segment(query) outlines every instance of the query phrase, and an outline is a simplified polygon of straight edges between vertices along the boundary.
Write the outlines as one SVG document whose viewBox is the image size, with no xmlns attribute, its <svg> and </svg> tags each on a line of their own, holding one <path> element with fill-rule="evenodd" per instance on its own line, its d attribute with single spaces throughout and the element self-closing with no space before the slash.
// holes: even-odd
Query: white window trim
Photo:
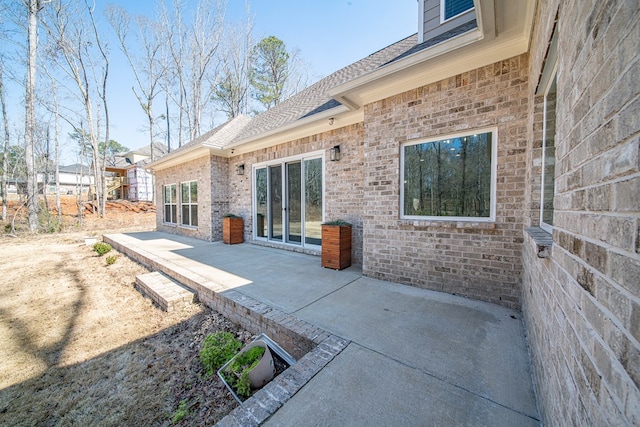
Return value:
<svg viewBox="0 0 640 427">
<path fill-rule="evenodd" d="M 547 56 L 540 80 L 536 91 L 536 95 L 544 94 L 543 112 L 543 141 L 541 159 L 541 165 L 542 169 L 540 186 L 541 186 L 540 196 L 539 223 L 540 228 L 549 233 L 552 233 L 553 227 L 549 224 L 543 222 L 544 196 L 544 165 L 546 145 L 546 98 L 557 71 L 558 40 L 557 29 L 554 29 L 549 46 Z"/>
<path fill-rule="evenodd" d="M 163 190 L 162 194 L 163 200 L 163 224 L 168 225 L 174 226 L 178 224 L 178 188 L 178 184 L 176 183 L 171 183 L 163 185 Z M 175 186 L 176 188 L 176 198 L 171 205 L 175 205 L 176 207 L 176 213 L 175 218 L 173 218 L 174 222 L 167 222 L 165 216 L 165 208 L 167 205 L 164 200 L 165 196 L 165 188 L 170 186 Z"/>
<path fill-rule="evenodd" d="M 471 12 L 475 10 L 475 2 L 474 0 L 474 5 L 473 7 L 462 12 L 449 18 L 445 19 L 445 8 L 446 0 L 441 0 L 440 3 L 440 24 L 443 24 L 450 21 L 455 19 L 463 15 Z"/>
<path fill-rule="evenodd" d="M 256 170 L 276 165 L 282 165 L 282 174 L 284 174 L 285 164 L 291 162 L 318 159 L 322 159 L 322 182 L 323 186 L 322 197 L 322 222 L 326 221 L 325 216 L 326 202 L 325 198 L 326 192 L 325 180 L 326 176 L 326 171 L 325 150 L 319 150 L 298 155 L 281 158 L 253 164 L 251 177 L 252 181 L 252 219 L 257 211 L 256 200 Z M 306 244 L 301 246 L 285 242 L 287 241 L 280 242 L 269 240 L 268 236 L 260 237 L 257 236 L 257 222 L 253 220 L 252 233 L 254 240 L 263 241 L 268 241 L 275 244 L 299 247 L 314 248 L 319 248 L 322 246 Z"/>
<path fill-rule="evenodd" d="M 548 64 L 552 67 L 548 80 L 544 89 L 543 116 L 543 135 L 542 142 L 541 165 L 542 170 L 540 188 L 540 215 L 539 226 L 545 231 L 552 234 L 553 230 L 553 225 L 544 222 L 545 183 L 545 170 L 546 154 L 547 132 L 547 96 L 557 74 L 557 61 L 552 64 Z M 558 102 L 556 98 L 556 103 Z"/>
<path fill-rule="evenodd" d="M 400 219 L 407 220 L 438 222 L 449 222 L 453 221 L 458 222 L 475 222 L 490 223 L 495 222 L 496 214 L 497 175 L 498 131 L 495 126 L 490 128 L 476 129 L 453 134 L 442 135 L 432 138 L 404 143 L 400 147 Z M 490 213 L 489 217 L 465 217 L 443 216 L 417 216 L 404 214 L 404 148 L 408 146 L 417 145 L 425 143 L 461 137 L 481 133 L 492 133 L 490 192 L 491 201 L 490 206 Z"/>
<path fill-rule="evenodd" d="M 418 44 L 420 44 L 424 42 L 424 25 L 425 17 L 424 0 L 418 0 L 418 18 L 419 16 L 418 25 Z"/>
<path fill-rule="evenodd" d="M 185 203 L 182 199 L 182 184 L 190 184 L 194 182 L 198 183 L 198 180 L 192 180 L 180 182 L 179 193 L 180 205 L 179 203 L 180 209 L 180 220 L 178 224 L 180 227 L 192 229 L 196 229 L 200 226 L 198 225 L 184 224 L 182 213 L 182 207 Z M 199 207 L 199 202 L 194 203 L 190 202 L 186 204 L 190 206 L 196 205 L 196 211 Z M 200 217 L 198 214 L 198 223 L 200 223 Z M 189 217 L 189 222 L 191 219 Z"/>
</svg>

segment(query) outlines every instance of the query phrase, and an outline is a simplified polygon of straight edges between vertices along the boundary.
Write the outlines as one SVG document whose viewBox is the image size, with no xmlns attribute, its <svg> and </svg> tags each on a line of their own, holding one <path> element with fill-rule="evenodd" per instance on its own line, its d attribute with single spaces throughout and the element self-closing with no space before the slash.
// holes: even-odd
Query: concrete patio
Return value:
<svg viewBox="0 0 640 427">
<path fill-rule="evenodd" d="M 264 425 L 477 425 L 510 426 L 540 425 L 531 375 L 526 340 L 519 312 L 495 305 L 450 295 L 367 278 L 355 266 L 341 271 L 322 269 L 318 257 L 244 243 L 230 246 L 158 232 L 106 235 L 105 239 L 134 258 L 152 259 L 154 265 L 177 270 L 199 282 L 197 287 L 221 295 L 242 295 L 341 338 L 345 344 L 295 391 L 264 416 L 255 418 L 241 407 L 222 421 L 222 425 L 257 424 L 265 420 Z"/>
</svg>

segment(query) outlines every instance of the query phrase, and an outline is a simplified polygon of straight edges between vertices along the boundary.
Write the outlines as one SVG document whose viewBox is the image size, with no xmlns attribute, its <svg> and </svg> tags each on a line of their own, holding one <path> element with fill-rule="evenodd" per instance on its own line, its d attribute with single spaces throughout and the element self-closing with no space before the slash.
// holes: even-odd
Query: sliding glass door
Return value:
<svg viewBox="0 0 640 427">
<path fill-rule="evenodd" d="M 282 182 L 281 177 L 282 171 L 282 167 L 280 165 L 269 167 L 269 219 L 269 238 L 273 240 L 282 240 L 283 232 L 283 226 L 282 213 L 283 209 L 282 196 Z"/>
<path fill-rule="evenodd" d="M 302 212 L 301 173 L 301 162 L 286 163 L 286 172 L 287 202 L 287 207 L 284 209 L 286 221 L 285 221 L 287 232 L 287 243 L 300 244 L 302 235 Z"/>
<path fill-rule="evenodd" d="M 304 161 L 304 228 L 305 244 L 321 245 L 321 225 L 323 217 L 323 173 L 322 169 L 323 163 L 321 157 Z"/>
<path fill-rule="evenodd" d="M 303 246 L 321 244 L 321 225 L 323 214 L 323 173 L 322 169 L 323 161 L 321 155 L 313 158 L 295 158 L 270 164 L 262 165 L 254 168 L 254 212 L 255 234 L 256 238 L 263 238 L 271 241 Z"/>
</svg>

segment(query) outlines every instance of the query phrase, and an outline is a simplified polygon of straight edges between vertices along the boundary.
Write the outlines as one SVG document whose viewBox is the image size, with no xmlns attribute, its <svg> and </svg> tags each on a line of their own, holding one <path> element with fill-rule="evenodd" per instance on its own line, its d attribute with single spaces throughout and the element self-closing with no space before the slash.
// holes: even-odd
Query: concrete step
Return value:
<svg viewBox="0 0 640 427">
<path fill-rule="evenodd" d="M 198 300 L 194 292 L 165 275 L 159 272 L 152 272 L 136 276 L 136 288 L 144 295 L 148 297 L 163 310 L 169 312 L 173 311 L 175 308 L 185 306 Z"/>
</svg>

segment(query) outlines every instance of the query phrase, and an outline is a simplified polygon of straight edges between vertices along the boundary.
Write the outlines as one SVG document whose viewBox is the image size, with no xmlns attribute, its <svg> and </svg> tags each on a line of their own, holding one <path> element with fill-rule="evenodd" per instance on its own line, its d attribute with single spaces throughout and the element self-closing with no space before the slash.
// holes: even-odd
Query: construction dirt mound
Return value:
<svg viewBox="0 0 640 427">
<path fill-rule="evenodd" d="M 106 215 L 101 218 L 96 214 L 97 208 L 94 204 L 88 201 L 79 199 L 71 195 L 65 195 L 60 197 L 60 206 L 63 228 L 67 229 L 70 227 L 88 230 L 123 229 L 153 229 L 155 225 L 155 217 L 156 207 L 152 202 L 144 201 L 110 200 L 106 202 Z M 23 231 L 28 228 L 26 224 L 27 210 L 23 200 L 16 199 L 8 200 L 7 207 L 8 219 L 7 224 L 2 224 L 5 232 L 10 229 L 9 224 L 15 218 L 15 231 Z M 43 197 L 40 202 L 41 211 L 49 214 L 49 218 L 57 217 L 58 213 L 55 196 L 48 196 L 46 202 Z M 41 218 L 40 222 L 46 222 L 45 229 L 51 229 L 51 220 Z"/>
<path fill-rule="evenodd" d="M 143 201 L 113 200 L 109 200 L 106 204 L 106 213 L 114 212 L 154 213 L 156 209 L 153 202 Z M 85 214 L 91 214 L 94 210 L 94 203 L 84 200 L 78 199 L 74 196 L 69 196 L 65 195 L 60 197 L 60 204 L 62 215 L 69 216 L 78 216 L 79 207 L 83 209 Z M 48 196 L 45 204 L 44 197 L 41 202 L 53 214 L 58 215 L 56 204 L 55 196 Z M 8 200 L 7 207 L 10 214 L 22 206 L 23 211 L 27 209 L 21 200 L 16 199 L 14 200 Z"/>
</svg>

